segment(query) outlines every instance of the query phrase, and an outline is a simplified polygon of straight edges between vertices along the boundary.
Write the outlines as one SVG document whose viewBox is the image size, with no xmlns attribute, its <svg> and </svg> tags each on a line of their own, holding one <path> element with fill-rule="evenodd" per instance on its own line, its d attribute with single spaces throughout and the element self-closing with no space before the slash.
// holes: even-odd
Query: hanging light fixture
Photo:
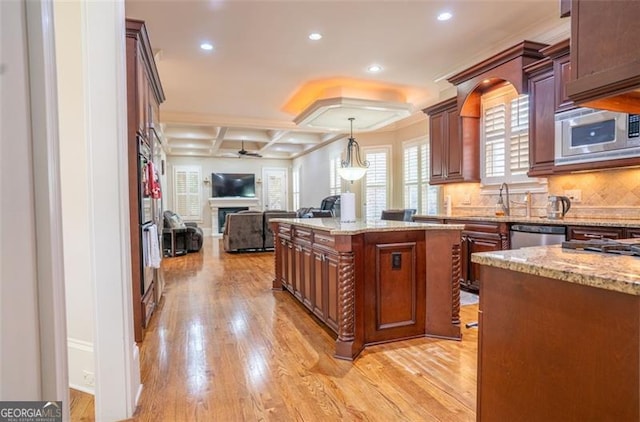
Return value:
<svg viewBox="0 0 640 422">
<path fill-rule="evenodd" d="M 351 117 L 349 119 L 351 127 L 349 141 L 347 147 L 346 159 L 341 162 L 341 167 L 338 171 L 340 177 L 351 182 L 358 180 L 364 176 L 369 166 L 369 161 L 362 161 L 360 157 L 360 149 L 358 144 L 353 137 L 353 122 L 356 118 Z"/>
</svg>

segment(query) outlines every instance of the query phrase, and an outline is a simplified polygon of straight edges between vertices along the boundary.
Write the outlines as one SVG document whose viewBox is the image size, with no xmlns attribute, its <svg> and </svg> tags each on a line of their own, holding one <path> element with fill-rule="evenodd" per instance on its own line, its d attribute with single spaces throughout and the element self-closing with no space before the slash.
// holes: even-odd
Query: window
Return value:
<svg viewBox="0 0 640 422">
<path fill-rule="evenodd" d="M 300 207 L 300 166 L 294 166 L 292 173 L 292 188 L 293 210 L 298 210 Z"/>
<path fill-rule="evenodd" d="M 342 180 L 337 170 L 342 166 L 341 156 L 336 156 L 331 159 L 330 164 L 330 187 L 329 192 L 330 190 L 330 195 L 340 195 L 342 186 Z"/>
<path fill-rule="evenodd" d="M 526 174 L 529 167 L 529 148 L 528 95 L 519 95 L 511 84 L 482 95 L 482 141 L 481 145 L 482 163 L 482 184 L 487 185 L 495 185 L 503 182 L 512 183 L 531 183 L 536 180 L 528 178 Z"/>
<path fill-rule="evenodd" d="M 181 215 L 184 220 L 189 220 L 202 221 L 202 209 L 201 200 L 202 196 L 201 187 L 201 168 L 198 166 L 174 166 L 173 176 L 174 184 L 174 210 L 177 214 Z"/>
<path fill-rule="evenodd" d="M 416 209 L 418 214 L 437 214 L 440 191 L 440 187 L 429 185 L 430 170 L 429 165 L 429 145 L 426 138 L 415 141 L 409 141 L 404 143 L 403 165 L 404 191 L 404 207 Z"/>
<path fill-rule="evenodd" d="M 364 157 L 369 163 L 369 167 L 365 175 L 364 181 L 365 217 L 366 220 L 375 220 L 379 219 L 383 210 L 388 208 L 389 188 L 389 181 L 390 167 L 389 163 L 390 147 L 377 147 L 375 148 L 363 148 Z"/>
</svg>

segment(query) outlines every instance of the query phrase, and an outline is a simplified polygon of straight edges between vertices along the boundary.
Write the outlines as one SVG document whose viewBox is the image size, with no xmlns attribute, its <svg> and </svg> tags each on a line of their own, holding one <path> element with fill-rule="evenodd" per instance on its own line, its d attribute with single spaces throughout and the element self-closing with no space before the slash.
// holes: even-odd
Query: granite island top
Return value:
<svg viewBox="0 0 640 422">
<path fill-rule="evenodd" d="M 353 235 L 361 233 L 370 232 L 398 231 L 417 230 L 463 230 L 465 225 L 459 224 L 443 224 L 421 223 L 408 222 L 388 220 L 359 220 L 353 223 L 341 223 L 338 219 L 330 218 L 273 218 L 268 221 L 278 223 L 291 224 L 312 229 L 327 231 L 333 235 Z"/>
<path fill-rule="evenodd" d="M 463 220 L 476 221 L 533 224 L 559 225 L 566 226 L 570 225 L 585 226 L 618 227 L 636 228 L 640 228 L 640 216 L 636 219 L 614 217 L 610 218 L 576 217 L 566 217 L 562 219 L 549 219 L 545 217 L 504 216 L 499 217 L 490 215 L 483 216 L 475 215 L 471 216 L 463 215 L 449 215 L 440 214 L 436 215 L 417 215 L 413 217 L 441 219 L 444 220 Z"/>
<path fill-rule="evenodd" d="M 640 295 L 640 256 L 628 256 L 579 250 L 563 249 L 560 244 L 552 246 L 540 246 L 509 250 L 490 252 L 473 253 L 470 258 L 474 263 L 506 269 L 603 289 L 634 295 Z"/>
</svg>

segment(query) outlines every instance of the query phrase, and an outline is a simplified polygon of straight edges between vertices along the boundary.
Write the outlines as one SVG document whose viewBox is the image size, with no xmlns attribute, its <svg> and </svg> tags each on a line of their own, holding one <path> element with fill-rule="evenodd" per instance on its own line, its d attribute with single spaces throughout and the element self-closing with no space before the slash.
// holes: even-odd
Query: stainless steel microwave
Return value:
<svg viewBox="0 0 640 422">
<path fill-rule="evenodd" d="M 579 108 L 556 114 L 555 119 L 555 165 L 561 165 L 619 159 L 625 158 L 640 157 L 640 115 L 622 113 L 586 108 Z"/>
</svg>

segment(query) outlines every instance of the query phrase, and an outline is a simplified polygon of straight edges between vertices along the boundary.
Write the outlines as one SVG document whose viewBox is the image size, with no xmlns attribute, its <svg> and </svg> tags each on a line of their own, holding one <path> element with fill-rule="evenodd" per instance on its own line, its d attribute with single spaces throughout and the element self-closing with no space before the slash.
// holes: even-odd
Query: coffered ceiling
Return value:
<svg viewBox="0 0 640 422">
<path fill-rule="evenodd" d="M 223 0 L 125 0 L 126 16 L 146 21 L 166 99 L 160 114 L 166 150 L 169 155 L 237 157 L 240 149 L 272 158 L 292 158 L 344 136 L 348 131 L 348 116 L 355 115 L 354 131 L 385 130 L 422 118 L 421 109 L 453 94 L 446 77 L 525 39 L 550 43 L 566 38 L 569 32 L 569 20 L 559 18 L 559 0 L 366 1 L 300 0 L 268 1 Z M 366 110 L 373 110 L 383 118 L 404 119 L 377 129 Z M 436 16 L 446 10 L 454 15 L 447 21 L 439 21 Z M 305 119 L 314 114 L 324 116 L 320 122 L 308 123 Z M 352 101 L 361 102 L 356 109 L 341 106 Z M 308 39 L 313 31 L 322 34 L 320 41 Z M 211 43 L 212 50 L 201 50 L 201 43 Z M 374 73 L 367 69 L 375 64 L 383 69 Z"/>
</svg>

